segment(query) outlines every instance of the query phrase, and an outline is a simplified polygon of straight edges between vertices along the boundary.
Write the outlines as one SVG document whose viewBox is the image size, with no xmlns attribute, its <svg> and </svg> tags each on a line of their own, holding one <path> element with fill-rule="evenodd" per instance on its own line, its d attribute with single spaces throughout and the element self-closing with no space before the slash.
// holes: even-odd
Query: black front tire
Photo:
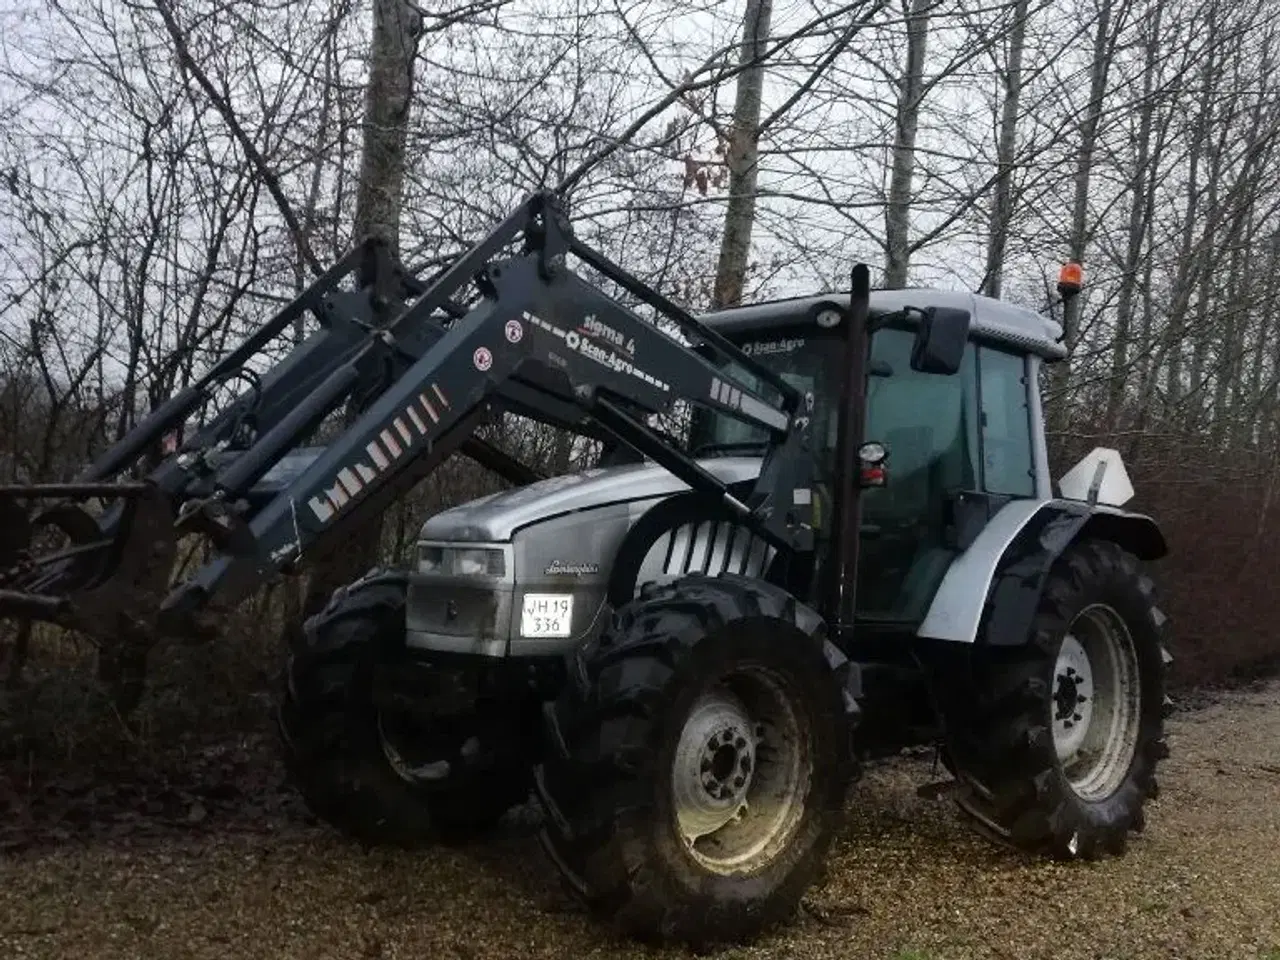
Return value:
<svg viewBox="0 0 1280 960">
<path fill-rule="evenodd" d="M 820 871 L 841 816 L 847 787 L 855 772 L 850 748 L 856 688 L 852 665 L 816 630 L 817 619 L 776 586 L 742 577 L 693 575 L 661 588 L 646 587 L 636 600 L 622 607 L 597 642 L 581 652 L 565 691 L 547 710 L 549 741 L 535 783 L 546 814 L 541 841 L 571 890 L 596 915 L 625 935 L 648 941 L 679 941 L 695 945 L 747 940 L 791 916 Z M 748 676 L 766 685 L 783 718 L 755 726 L 757 754 L 749 758 L 755 777 L 740 795 L 744 803 L 755 804 L 757 783 L 783 797 L 786 769 L 805 770 L 807 788 L 784 794 L 796 799 L 795 813 L 771 814 L 769 803 L 758 804 L 770 855 L 750 855 L 753 806 L 737 808 L 743 819 L 723 827 L 719 863 L 698 858 L 686 838 L 690 804 L 676 804 L 676 790 L 699 780 L 685 727 L 695 707 L 709 703 L 707 691 L 732 689 L 742 703 L 763 704 L 765 687 L 748 687 Z M 797 730 L 799 767 L 768 746 L 775 730 Z M 679 780 L 678 758 L 683 758 L 685 779 Z M 701 769 L 709 776 L 712 768 L 704 755 Z M 748 724 L 768 714 L 754 710 Z M 735 853 L 742 863 L 727 866 Z M 723 802 L 736 806 L 739 794 Z"/>
<path fill-rule="evenodd" d="M 406 579 L 402 573 L 375 573 L 337 591 L 324 611 L 306 622 L 301 641 L 289 654 L 275 717 L 287 773 L 311 813 L 340 832 L 367 845 L 418 848 L 438 842 L 452 843 L 470 840 L 494 827 L 509 809 L 529 799 L 531 771 L 527 767 L 497 766 L 463 778 L 451 778 L 426 786 L 399 773 L 388 756 L 375 695 L 375 672 L 379 666 L 395 662 L 404 648 Z"/>
<path fill-rule="evenodd" d="M 1153 584 L 1134 557 L 1113 542 L 1092 540 L 1072 545 L 1050 570 L 1027 644 L 1013 648 L 982 644 L 973 653 L 972 699 L 968 710 L 962 706 L 951 719 L 948 762 L 961 784 L 957 802 L 963 815 L 986 837 L 1032 854 L 1061 859 L 1093 859 L 1125 853 L 1128 835 L 1143 828 L 1146 802 L 1155 796 L 1157 764 L 1169 754 L 1164 737 L 1165 693 L 1164 615 L 1155 606 Z M 1093 777 L 1073 781 L 1068 764 L 1059 758 L 1058 740 L 1069 745 L 1068 724 L 1085 711 L 1073 702 L 1077 673 L 1060 658 L 1069 635 L 1101 630 L 1109 622 L 1116 632 L 1113 682 L 1090 671 L 1090 690 L 1096 703 L 1127 701 L 1128 722 L 1109 727 L 1122 735 L 1092 741 L 1093 731 L 1083 733 L 1089 745 L 1100 744 L 1099 756 L 1115 758 L 1110 767 L 1100 765 Z"/>
</svg>

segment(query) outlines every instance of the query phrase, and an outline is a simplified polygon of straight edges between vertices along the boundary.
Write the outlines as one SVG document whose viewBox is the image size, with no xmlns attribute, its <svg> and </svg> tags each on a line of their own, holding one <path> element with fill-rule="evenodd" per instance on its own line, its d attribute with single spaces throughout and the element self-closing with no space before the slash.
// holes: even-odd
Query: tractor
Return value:
<svg viewBox="0 0 1280 960">
<path fill-rule="evenodd" d="M 136 653 L 162 635 L 216 636 L 220 613 L 276 577 L 296 575 L 457 452 L 502 475 L 510 488 L 427 517 L 408 564 L 375 570 L 336 591 L 288 649 L 276 715 L 286 765 L 307 806 L 321 819 L 359 841 L 412 847 L 477 838 L 530 798 L 541 808 L 540 843 L 569 890 L 605 922 L 631 937 L 699 943 L 747 940 L 788 919 L 820 873 L 852 787 L 867 762 L 921 746 L 935 749 L 951 778 L 936 786 L 985 837 L 1033 855 L 1072 859 L 1120 855 L 1143 824 L 1165 747 L 1165 624 L 1147 567 L 1168 552 L 1156 522 L 1124 508 L 1135 494 L 1117 451 L 1097 448 L 1055 482 L 1050 472 L 1041 405 L 1041 372 L 1067 355 L 1052 316 L 959 290 L 871 290 L 866 265 L 854 266 L 847 290 L 690 314 L 573 235 L 555 193 L 536 193 L 433 279 L 416 278 L 374 241 L 359 246 L 207 373 L 151 413 L 71 484 L 0 487 L 0 614 L 53 621 Z M 479 437 L 484 423 L 510 413 L 569 432 L 597 452 L 589 468 L 550 478 Z M 308 312 L 319 328 L 284 359 L 259 372 L 251 359 Z M 209 423 L 187 423 L 210 392 L 238 377 L 249 385 Z M 211 559 L 177 582 L 171 573 L 178 540 L 208 539 Z M 352 401 L 363 411 L 325 444 L 314 443 L 324 419 Z M 1070 270 L 1058 286 L 1063 302 L 1080 290 Z M 151 461 L 144 458 L 164 436 L 178 438 Z M 609 293 L 574 262 L 622 291 Z"/>
</svg>

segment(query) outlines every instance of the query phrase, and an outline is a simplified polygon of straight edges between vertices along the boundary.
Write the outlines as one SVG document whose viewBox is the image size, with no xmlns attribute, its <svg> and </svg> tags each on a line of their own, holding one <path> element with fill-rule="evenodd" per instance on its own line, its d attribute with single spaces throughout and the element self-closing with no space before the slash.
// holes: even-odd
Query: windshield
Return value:
<svg viewBox="0 0 1280 960">
<path fill-rule="evenodd" d="M 812 436 L 826 441 L 820 445 L 827 449 L 834 449 L 836 425 L 826 400 L 839 392 L 832 375 L 841 357 L 840 341 L 833 338 L 797 335 L 785 337 L 748 341 L 740 344 L 742 350 L 793 386 L 805 397 L 813 415 Z M 695 412 L 691 425 L 689 450 L 696 457 L 762 454 L 769 440 L 767 431 L 720 412 L 700 408 Z M 773 389 L 736 364 L 730 364 L 729 369 L 743 384 L 768 396 L 774 394 Z"/>
</svg>

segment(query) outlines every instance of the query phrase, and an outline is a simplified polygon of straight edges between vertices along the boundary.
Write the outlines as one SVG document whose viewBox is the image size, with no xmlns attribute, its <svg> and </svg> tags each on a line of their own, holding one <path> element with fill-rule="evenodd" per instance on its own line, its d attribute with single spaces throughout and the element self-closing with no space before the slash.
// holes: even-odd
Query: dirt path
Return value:
<svg viewBox="0 0 1280 960">
<path fill-rule="evenodd" d="M 789 928 L 749 948 L 726 951 L 722 957 L 1030 960 L 1034 958 L 1216 958 L 1280 960 L 1280 682 L 1232 695 L 1170 719 L 1172 758 L 1165 767 L 1162 797 L 1152 806 L 1148 830 L 1121 862 L 1066 866 L 1025 862 L 971 837 L 945 805 L 915 799 L 913 787 L 930 779 L 930 763 L 903 761 L 871 773 L 854 798 L 849 824 L 832 859 L 830 880 Z M 0 859 L 0 957 L 121 958 L 410 958 L 464 960 L 515 957 L 654 957 L 660 954 L 612 941 L 569 905 L 531 835 L 530 823 L 518 819 L 484 847 L 420 855 L 362 851 L 324 831 L 287 820 L 262 831 L 33 850 Z"/>
</svg>

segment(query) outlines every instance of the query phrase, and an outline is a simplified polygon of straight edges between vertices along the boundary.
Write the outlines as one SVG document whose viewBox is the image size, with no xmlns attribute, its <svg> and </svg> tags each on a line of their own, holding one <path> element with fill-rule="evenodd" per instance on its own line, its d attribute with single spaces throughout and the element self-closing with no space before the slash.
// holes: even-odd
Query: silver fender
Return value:
<svg viewBox="0 0 1280 960">
<path fill-rule="evenodd" d="M 928 639 L 965 643 L 975 643 L 998 563 L 1015 538 L 1049 500 L 1015 500 L 1005 505 L 986 525 L 966 551 L 954 560 L 944 577 L 917 632 L 917 636 Z"/>
<path fill-rule="evenodd" d="M 916 634 L 923 639 L 975 644 L 997 577 L 1008 576 L 1024 596 L 1028 590 L 1037 592 L 1054 561 L 1074 540 L 1086 535 L 1114 541 L 1143 560 L 1154 560 L 1167 554 L 1167 543 L 1152 518 L 1112 506 L 1065 499 L 1030 499 L 1008 502 L 987 524 L 966 551 L 955 559 L 948 569 Z M 1024 600 L 1019 611 L 1002 609 L 1001 625 L 988 640 L 999 645 L 1021 643 L 1030 624 L 1031 609 Z"/>
</svg>

